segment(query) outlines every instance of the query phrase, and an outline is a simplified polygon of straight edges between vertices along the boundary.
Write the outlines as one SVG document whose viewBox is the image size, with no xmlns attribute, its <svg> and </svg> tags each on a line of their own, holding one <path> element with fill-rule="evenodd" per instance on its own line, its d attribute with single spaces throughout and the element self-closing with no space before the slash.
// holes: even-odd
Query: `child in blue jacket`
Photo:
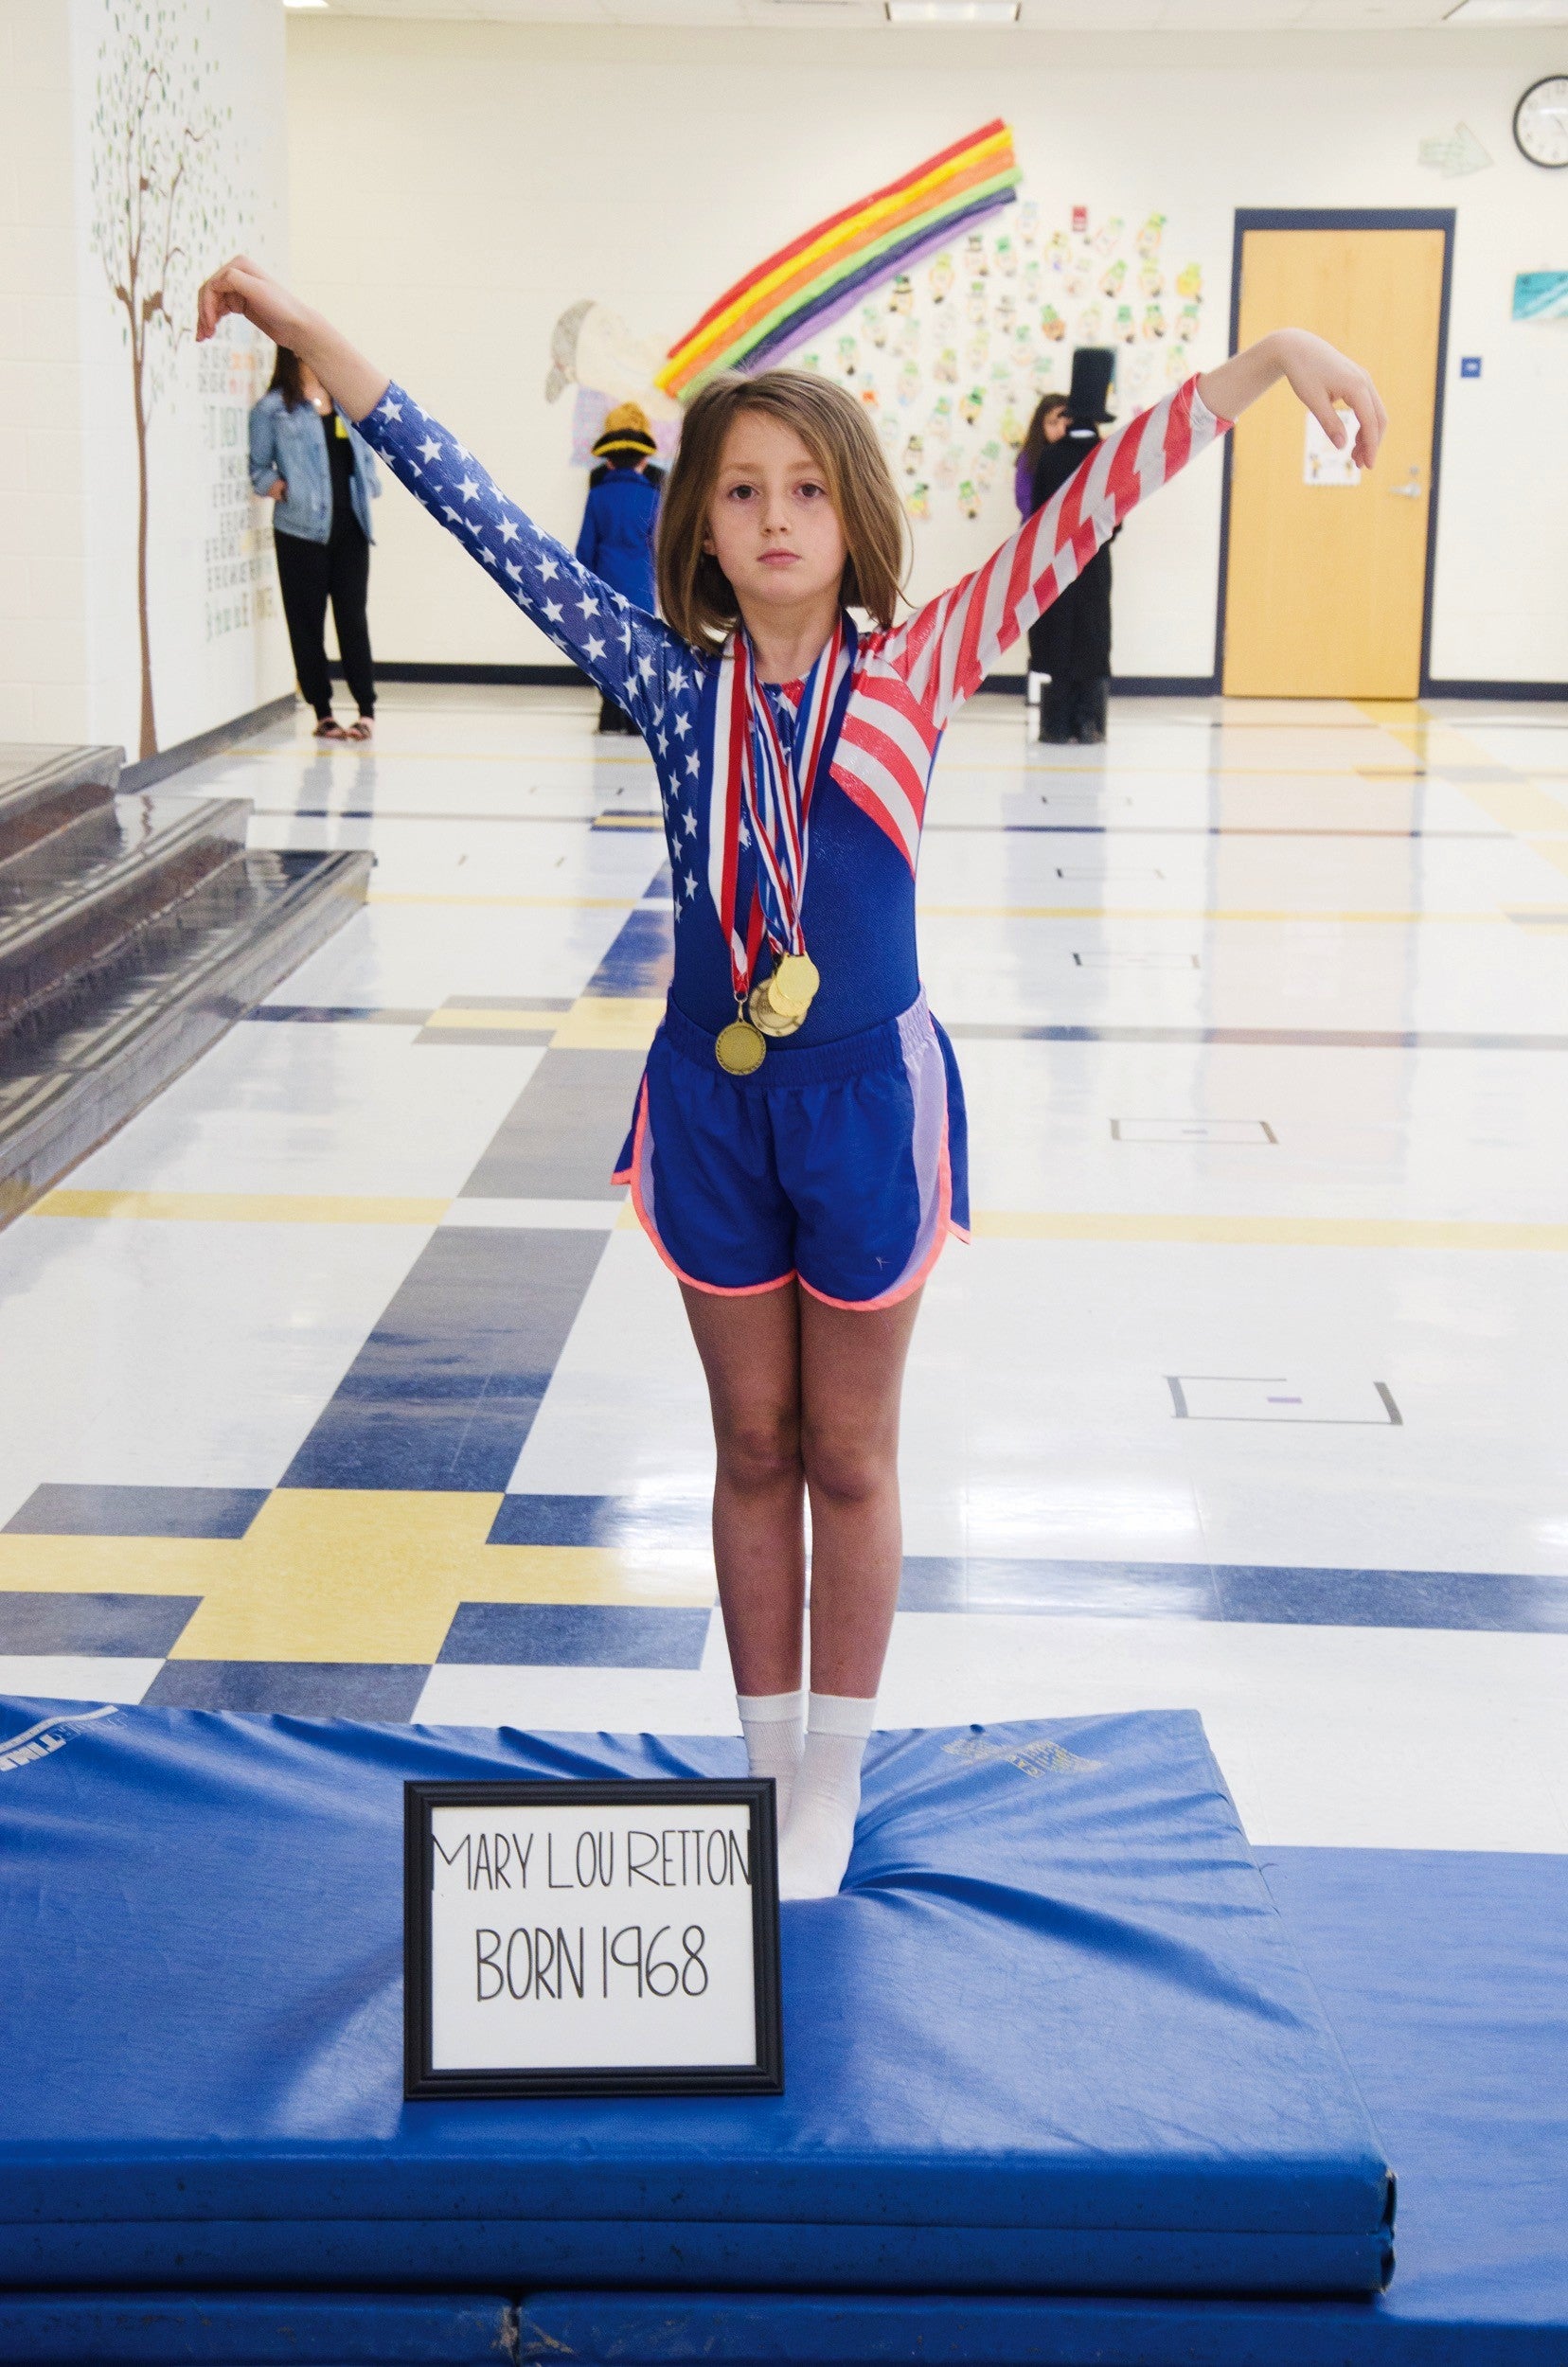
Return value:
<svg viewBox="0 0 1568 2367">
<path fill-rule="evenodd" d="M 662 474 L 648 466 L 656 448 L 644 411 L 629 401 L 614 408 L 591 451 L 601 466 L 594 472 L 576 554 L 579 561 L 639 609 L 650 614 L 656 611 L 654 543 Z M 613 699 L 601 695 L 598 732 L 637 736 L 637 725 Z"/>
</svg>

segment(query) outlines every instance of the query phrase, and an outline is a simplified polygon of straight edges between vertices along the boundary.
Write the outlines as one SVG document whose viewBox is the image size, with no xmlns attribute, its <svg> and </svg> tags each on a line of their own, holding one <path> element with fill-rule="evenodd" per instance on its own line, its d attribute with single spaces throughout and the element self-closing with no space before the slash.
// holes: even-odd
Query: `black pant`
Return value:
<svg viewBox="0 0 1568 2367">
<path fill-rule="evenodd" d="M 1111 670 L 1111 554 L 1108 546 L 1097 553 L 1076 579 L 1029 629 L 1030 669 L 1051 677 L 1042 698 L 1040 737 L 1052 741 L 1104 738 L 1106 684 Z"/>
<path fill-rule="evenodd" d="M 275 534 L 280 590 L 300 693 L 321 720 L 331 712 L 331 683 L 325 643 L 325 619 L 329 596 L 348 686 L 362 716 L 374 715 L 375 690 L 366 614 L 369 544 L 351 512 L 346 520 L 335 517 L 330 540 L 322 545 L 278 530 Z"/>
</svg>

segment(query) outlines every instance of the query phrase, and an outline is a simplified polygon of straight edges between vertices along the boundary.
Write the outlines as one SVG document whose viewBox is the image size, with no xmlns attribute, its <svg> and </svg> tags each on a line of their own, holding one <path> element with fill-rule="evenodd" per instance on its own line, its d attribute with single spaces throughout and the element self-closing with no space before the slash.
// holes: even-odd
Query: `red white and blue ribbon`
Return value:
<svg viewBox="0 0 1568 2367">
<path fill-rule="evenodd" d="M 853 665 L 854 630 L 841 612 L 832 637 L 819 655 L 803 688 L 788 752 L 757 675 L 754 650 L 742 628 L 732 634 L 721 660 L 709 797 L 709 885 L 729 952 L 734 990 L 741 998 L 749 988 L 763 931 L 776 955 L 806 952 L 801 917 L 809 859 L 811 810 L 815 787 L 831 756 Z M 744 934 L 736 909 L 740 847 L 748 841 L 757 850 L 757 884 Z"/>
</svg>

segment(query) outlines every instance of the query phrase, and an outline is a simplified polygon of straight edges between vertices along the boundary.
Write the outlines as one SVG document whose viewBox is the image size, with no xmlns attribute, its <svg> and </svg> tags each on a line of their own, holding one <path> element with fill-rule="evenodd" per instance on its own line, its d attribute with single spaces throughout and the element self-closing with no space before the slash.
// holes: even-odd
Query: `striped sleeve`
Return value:
<svg viewBox="0 0 1568 2367">
<path fill-rule="evenodd" d="M 979 569 L 930 602 L 881 644 L 880 659 L 902 676 L 936 732 L 941 730 L 1009 648 L 1073 581 L 1139 502 L 1158 489 L 1231 425 L 1202 402 L 1195 375 L 1160 403 L 1130 420 L 1098 447 L 1045 507 L 1034 513 Z"/>
<path fill-rule="evenodd" d="M 379 405 L 357 425 L 358 432 L 385 460 L 392 472 L 494 579 L 499 589 L 645 731 L 656 727 L 668 697 L 667 674 L 673 685 L 692 672 L 692 652 L 661 620 L 631 603 L 538 526 L 500 490 L 474 454 L 394 383 Z"/>
</svg>

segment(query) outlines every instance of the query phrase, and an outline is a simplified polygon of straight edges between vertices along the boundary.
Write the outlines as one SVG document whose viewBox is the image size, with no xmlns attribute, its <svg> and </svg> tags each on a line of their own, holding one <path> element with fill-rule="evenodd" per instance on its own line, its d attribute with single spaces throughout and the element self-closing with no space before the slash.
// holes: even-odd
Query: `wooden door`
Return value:
<svg viewBox="0 0 1568 2367">
<path fill-rule="evenodd" d="M 1243 417 L 1234 431 L 1222 686 L 1227 695 L 1410 699 L 1419 692 L 1444 258 L 1442 229 L 1270 229 L 1243 232 L 1238 347 L 1288 324 L 1313 329 L 1366 365 L 1381 392 L 1390 422 L 1377 467 L 1353 485 L 1341 483 L 1289 387 L 1280 384 Z"/>
</svg>

